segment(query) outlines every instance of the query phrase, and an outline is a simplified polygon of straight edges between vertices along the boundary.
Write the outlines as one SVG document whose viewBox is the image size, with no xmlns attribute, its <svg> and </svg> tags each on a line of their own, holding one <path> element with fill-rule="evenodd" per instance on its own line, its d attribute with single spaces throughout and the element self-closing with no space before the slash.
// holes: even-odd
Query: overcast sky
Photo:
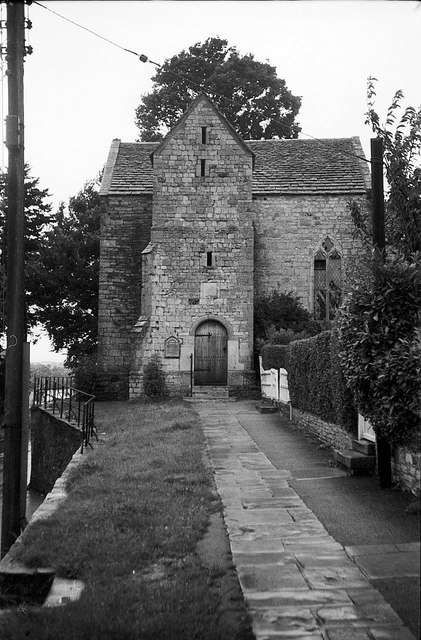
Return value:
<svg viewBox="0 0 421 640">
<path fill-rule="evenodd" d="M 252 53 L 257 60 L 270 63 L 294 94 L 303 97 L 298 119 L 303 131 L 301 136 L 328 137 L 359 136 L 368 155 L 371 131 L 364 123 L 367 76 L 378 77 L 377 111 L 383 118 L 397 88 L 404 92 L 407 104 L 417 107 L 421 104 L 421 2 L 345 1 L 310 2 L 266 1 L 117 1 L 46 1 L 42 4 L 112 41 L 160 63 L 192 45 L 214 36 L 225 38 L 243 54 Z M 34 50 L 25 63 L 25 157 L 43 188 L 49 189 L 55 207 L 79 191 L 87 180 L 94 178 L 103 167 L 113 137 L 132 142 L 138 137 L 133 115 L 142 95 L 151 91 L 155 67 L 75 26 L 34 3 L 28 9 L 33 26 L 27 33 L 27 42 Z M 3 160 L 7 166 L 7 154 L 3 148 Z M 3 20 L 6 9 L 2 2 Z M 7 88 L 4 78 L 4 96 Z"/>
</svg>

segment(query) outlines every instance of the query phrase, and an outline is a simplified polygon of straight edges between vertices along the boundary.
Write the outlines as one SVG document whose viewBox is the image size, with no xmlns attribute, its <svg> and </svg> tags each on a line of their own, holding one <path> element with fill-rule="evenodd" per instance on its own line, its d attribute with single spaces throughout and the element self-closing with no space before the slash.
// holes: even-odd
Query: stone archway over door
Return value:
<svg viewBox="0 0 421 640">
<path fill-rule="evenodd" d="M 194 366 L 194 381 L 195 385 L 227 385 L 228 341 L 227 332 L 224 326 L 216 321 L 206 321 L 199 325 L 195 333 Z"/>
</svg>

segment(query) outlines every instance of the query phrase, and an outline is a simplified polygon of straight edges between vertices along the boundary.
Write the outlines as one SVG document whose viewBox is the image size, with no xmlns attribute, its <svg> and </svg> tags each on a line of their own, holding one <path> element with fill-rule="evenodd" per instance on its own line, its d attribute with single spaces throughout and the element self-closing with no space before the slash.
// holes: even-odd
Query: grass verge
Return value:
<svg viewBox="0 0 421 640">
<path fill-rule="evenodd" d="M 86 585 L 79 601 L 54 609 L 27 607 L 2 612 L 0 616 L 0 639 L 5 640 L 137 640 L 146 639 L 203 640 L 241 640 L 252 637 L 241 596 L 227 553 L 225 570 L 204 566 L 196 552 L 197 543 L 204 536 L 211 514 L 221 508 L 214 490 L 212 474 L 203 461 L 204 437 L 197 415 L 189 404 L 180 401 L 102 403 L 97 406 L 97 424 L 101 441 L 69 478 L 67 499 L 49 519 L 36 522 L 24 532 L 25 546 L 20 560 L 31 567 L 55 567 L 57 575 L 81 579 Z"/>
</svg>

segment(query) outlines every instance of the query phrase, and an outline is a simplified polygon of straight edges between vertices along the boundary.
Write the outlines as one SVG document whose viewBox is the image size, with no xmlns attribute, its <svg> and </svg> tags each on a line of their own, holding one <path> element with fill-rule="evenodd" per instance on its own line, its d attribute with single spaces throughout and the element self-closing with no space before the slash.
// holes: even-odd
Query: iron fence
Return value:
<svg viewBox="0 0 421 640">
<path fill-rule="evenodd" d="M 82 437 L 81 452 L 88 446 L 92 447 L 91 440 L 94 436 L 97 441 L 98 439 L 94 418 L 95 396 L 79 390 L 74 387 L 74 379 L 71 377 L 35 377 L 33 388 L 33 406 L 38 406 L 63 419 L 76 426 L 81 430 Z"/>
</svg>

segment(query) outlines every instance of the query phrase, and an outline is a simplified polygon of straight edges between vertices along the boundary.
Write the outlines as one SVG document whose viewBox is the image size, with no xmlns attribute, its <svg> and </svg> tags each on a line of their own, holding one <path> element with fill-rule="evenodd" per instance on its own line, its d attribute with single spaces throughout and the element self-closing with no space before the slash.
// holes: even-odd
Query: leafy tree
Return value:
<svg viewBox="0 0 421 640">
<path fill-rule="evenodd" d="M 288 344 L 291 340 L 305 337 L 309 337 L 318 333 L 323 329 L 322 324 L 314 320 L 311 315 L 302 305 L 298 297 L 292 292 L 283 292 L 278 289 L 274 289 L 269 293 L 256 296 L 254 306 L 254 327 L 255 341 L 258 348 L 265 342 L 269 341 L 273 344 Z"/>
<path fill-rule="evenodd" d="M 141 104 L 136 109 L 136 124 L 140 131 L 140 141 L 159 141 L 175 123 L 185 110 L 198 92 L 203 91 L 209 96 L 244 139 L 297 138 L 300 128 L 295 120 L 301 105 L 301 98 L 293 95 L 288 89 L 284 80 L 277 77 L 276 68 L 267 63 L 258 62 L 252 54 L 240 55 L 236 48 L 228 45 L 227 40 L 216 37 L 194 45 L 165 61 L 153 78 L 155 84 L 152 92 L 143 96 Z"/>
<path fill-rule="evenodd" d="M 369 78 L 368 85 L 368 108 L 366 124 L 370 124 L 375 135 L 383 140 L 384 150 L 384 164 L 388 188 L 386 208 L 386 239 L 391 248 L 412 261 L 414 253 L 421 252 L 421 108 L 407 107 L 397 125 L 397 112 L 401 107 L 401 103 L 404 97 L 402 91 L 397 91 L 388 110 L 385 126 L 381 124 L 379 117 L 374 109 L 375 91 L 375 78 Z"/>
<path fill-rule="evenodd" d="M 99 178 L 85 184 L 84 188 L 74 197 L 70 199 L 67 212 L 62 204 L 57 214 L 55 226 L 46 233 L 42 252 L 32 266 L 31 278 L 37 281 L 36 298 L 36 312 L 38 320 L 45 328 L 56 350 L 68 349 L 67 365 L 73 366 L 80 356 L 95 353 L 97 341 L 97 326 L 99 250 L 100 200 L 98 192 Z"/>
<path fill-rule="evenodd" d="M 51 213 L 51 205 L 48 201 L 49 196 L 48 189 L 40 189 L 39 184 L 39 179 L 32 177 L 29 165 L 25 165 L 24 183 L 25 191 L 24 201 L 25 221 L 25 263 L 26 267 L 25 280 L 27 295 L 27 304 L 28 310 L 27 314 L 28 326 L 34 326 L 39 320 L 33 305 L 37 294 L 37 279 L 33 280 L 33 270 L 31 266 L 33 262 L 38 260 L 45 247 L 44 243 L 46 234 L 51 225 L 54 221 L 54 217 Z M 6 287 L 7 253 L 7 231 L 6 227 L 8 194 L 7 193 L 7 174 L 0 174 L 0 241 L 1 263 L 1 291 L 2 299 L 5 303 Z M 0 314 L 2 321 L 2 328 L 4 321 L 3 314 L 4 306 L 0 307 Z"/>
<path fill-rule="evenodd" d="M 366 119 L 376 135 L 384 140 L 384 164 L 388 184 L 386 210 L 386 251 L 374 250 L 368 231 L 369 225 L 355 205 L 352 210 L 358 231 L 365 239 L 366 253 L 362 278 L 356 278 L 341 312 L 339 320 L 341 362 L 347 385 L 353 393 L 360 413 L 371 422 L 379 440 L 389 442 L 392 446 L 409 442 L 421 420 L 421 400 L 419 386 L 421 367 L 421 182 L 420 158 L 421 138 L 421 109 L 407 108 L 398 123 L 396 113 L 403 97 L 401 91 L 397 92 L 388 112 L 385 125 L 380 125 L 380 120 L 374 109 L 374 79 L 370 78 L 368 86 L 369 107 Z"/>
</svg>

